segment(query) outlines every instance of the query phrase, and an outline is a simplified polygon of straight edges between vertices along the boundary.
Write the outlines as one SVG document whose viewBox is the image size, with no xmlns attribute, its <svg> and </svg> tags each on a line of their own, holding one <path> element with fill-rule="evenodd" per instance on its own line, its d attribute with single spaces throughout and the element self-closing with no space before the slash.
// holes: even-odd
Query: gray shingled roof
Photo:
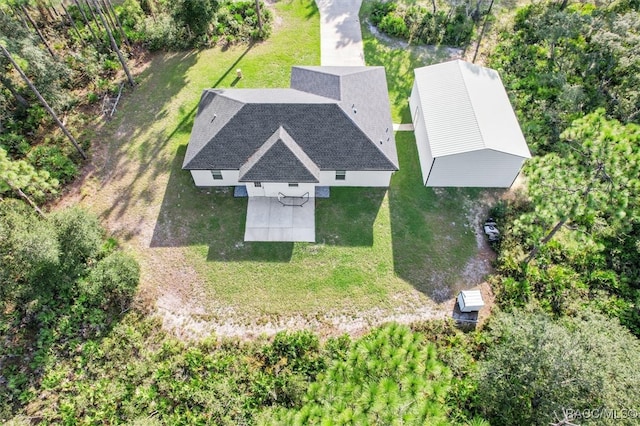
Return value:
<svg viewBox="0 0 640 426">
<path fill-rule="evenodd" d="M 279 182 L 319 182 L 320 169 L 305 153 L 302 149 L 281 126 L 239 169 L 239 181 L 246 182 L 264 181 Z"/>
<path fill-rule="evenodd" d="M 204 90 L 183 164 L 183 169 L 224 170 L 241 170 L 241 180 L 292 182 L 317 181 L 319 170 L 397 170 L 398 164 L 389 106 L 385 74 L 383 67 L 293 67 L 291 89 L 242 89 Z"/>
</svg>

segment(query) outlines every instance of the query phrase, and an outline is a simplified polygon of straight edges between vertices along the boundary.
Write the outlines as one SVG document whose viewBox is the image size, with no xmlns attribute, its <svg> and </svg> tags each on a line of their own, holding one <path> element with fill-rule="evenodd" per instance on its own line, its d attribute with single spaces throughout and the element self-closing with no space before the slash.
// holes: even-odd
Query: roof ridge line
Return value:
<svg viewBox="0 0 640 426">
<path fill-rule="evenodd" d="M 457 69 L 460 74 L 461 79 L 464 89 L 465 96 L 470 104 L 473 117 L 476 128 L 481 137 L 482 143 L 484 149 L 488 148 L 485 135 L 481 129 L 475 108 L 469 93 L 469 89 L 462 69 L 462 64 L 467 62 L 460 59 L 456 59 L 455 62 L 457 62 Z M 477 65 L 478 67 L 483 68 L 482 66 Z"/>
</svg>

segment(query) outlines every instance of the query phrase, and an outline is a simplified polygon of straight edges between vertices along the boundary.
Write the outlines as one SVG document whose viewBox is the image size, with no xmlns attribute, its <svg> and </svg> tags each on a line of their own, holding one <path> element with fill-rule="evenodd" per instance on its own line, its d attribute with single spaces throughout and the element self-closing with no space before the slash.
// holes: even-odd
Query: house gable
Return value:
<svg viewBox="0 0 640 426">
<path fill-rule="evenodd" d="M 273 182 L 309 182 L 318 183 L 320 174 L 320 169 L 305 153 L 302 149 L 281 126 L 239 169 L 239 182 L 260 182 L 264 181 Z"/>
</svg>

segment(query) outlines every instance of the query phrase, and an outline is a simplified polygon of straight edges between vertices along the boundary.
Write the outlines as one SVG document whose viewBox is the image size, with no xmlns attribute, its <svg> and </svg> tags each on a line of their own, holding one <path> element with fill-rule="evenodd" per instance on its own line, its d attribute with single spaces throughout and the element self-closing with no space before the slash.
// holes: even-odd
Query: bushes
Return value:
<svg viewBox="0 0 640 426">
<path fill-rule="evenodd" d="M 45 170 L 49 172 L 50 176 L 58 180 L 62 185 L 70 182 L 78 175 L 78 167 L 63 151 L 58 145 L 40 145 L 31 150 L 28 155 L 29 162 L 39 169 Z"/>
<path fill-rule="evenodd" d="M 140 272 L 139 266 L 133 258 L 119 251 L 117 251 L 99 261 L 91 271 L 85 282 L 84 291 L 92 302 L 100 307 L 119 306 L 123 309 L 127 306 L 135 293 L 139 278 Z"/>
<path fill-rule="evenodd" d="M 139 267 L 132 258 L 114 249 L 109 240 L 104 241 L 102 228 L 95 217 L 77 208 L 52 213 L 48 219 L 42 219 L 24 205 L 13 200 L 5 200 L 0 203 L 0 322 L 0 375 L 10 383 L 9 387 L 0 387 L 0 414 L 31 401 L 42 379 L 43 386 L 55 387 L 57 383 L 64 382 L 65 374 L 43 377 L 63 359 L 71 356 L 86 339 L 94 338 L 109 329 L 133 295 L 139 279 Z"/>
<path fill-rule="evenodd" d="M 498 314 L 492 321 L 489 334 L 491 343 L 477 375 L 478 387 L 478 409 L 485 414 L 492 425 L 547 425 L 562 419 L 563 409 L 578 411 L 603 408 L 619 413 L 632 407 L 637 407 L 640 399 L 640 374 L 637 369 L 628 367 L 640 363 L 640 345 L 637 339 L 615 321 L 585 310 L 580 317 L 556 322 L 546 315 L 519 310 L 511 314 Z M 637 424 L 637 419 L 603 416 L 592 419 L 572 418 L 568 420 L 580 420 L 580 424 L 616 425 L 620 424 L 627 425 Z"/>
<path fill-rule="evenodd" d="M 420 335 L 403 326 L 393 324 L 374 331 L 353 344 L 344 359 L 334 361 L 315 383 L 310 384 L 303 406 L 290 410 L 278 410 L 260 420 L 264 424 L 328 424 L 332 420 L 342 424 L 392 424 L 396 423 L 421 425 L 426 424 L 436 425 L 447 424 L 446 416 L 449 410 L 444 401 L 451 386 L 451 372 L 437 360 L 434 346 L 424 341 Z"/>
<path fill-rule="evenodd" d="M 245 42 L 268 37 L 271 27 L 272 13 L 261 1 L 260 5 L 263 24 L 263 32 L 259 33 L 255 4 L 253 0 L 237 1 L 225 0 L 221 1 L 201 0 L 194 1 L 184 0 L 168 6 L 152 15 L 142 19 L 132 4 L 127 6 L 128 13 L 124 16 L 128 32 L 137 32 L 141 35 L 141 39 L 151 50 L 168 49 L 181 49 L 210 46 L 220 42 L 228 43 L 241 41 Z M 132 3 L 136 0 L 127 0 Z"/>
<path fill-rule="evenodd" d="M 391 36 L 407 39 L 411 43 L 423 44 L 463 46 L 469 43 L 476 23 L 468 12 L 469 6 L 460 6 L 447 13 L 443 11 L 430 10 L 425 7 L 417 5 L 408 6 L 389 1 L 385 2 L 379 1 L 373 4 L 371 15 L 371 21 L 381 31 Z"/>
</svg>

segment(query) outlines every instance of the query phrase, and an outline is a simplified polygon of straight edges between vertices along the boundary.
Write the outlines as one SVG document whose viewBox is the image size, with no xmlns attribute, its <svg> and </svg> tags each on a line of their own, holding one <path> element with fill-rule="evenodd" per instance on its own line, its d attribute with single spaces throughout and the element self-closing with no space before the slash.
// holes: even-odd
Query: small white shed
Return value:
<svg viewBox="0 0 640 426">
<path fill-rule="evenodd" d="M 478 290 L 468 290 L 460 292 L 457 299 L 459 307 L 461 312 L 477 312 L 484 306 L 484 302 L 482 298 L 481 292 Z"/>
<path fill-rule="evenodd" d="M 498 73 L 494 70 L 458 60 L 415 69 L 415 80 L 410 99 L 410 106 L 424 185 L 433 187 L 510 187 L 518 175 L 524 161 L 531 156 L 518 122 Z"/>
</svg>

